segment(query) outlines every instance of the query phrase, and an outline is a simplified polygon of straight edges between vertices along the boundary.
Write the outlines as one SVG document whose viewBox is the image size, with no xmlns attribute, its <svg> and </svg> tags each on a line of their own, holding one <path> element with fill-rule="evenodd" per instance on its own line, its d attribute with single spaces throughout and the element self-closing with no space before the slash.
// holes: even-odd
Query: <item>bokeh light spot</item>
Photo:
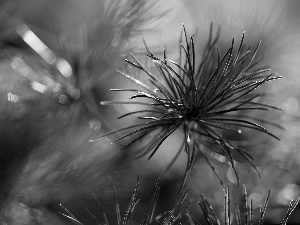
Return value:
<svg viewBox="0 0 300 225">
<path fill-rule="evenodd" d="M 102 125 L 100 121 L 94 118 L 90 120 L 89 125 L 91 129 L 95 131 L 99 131 L 100 130 Z"/>
<path fill-rule="evenodd" d="M 11 102 L 15 103 L 19 101 L 19 97 L 17 95 L 10 93 L 8 93 L 7 96 L 7 100 Z"/>
<path fill-rule="evenodd" d="M 283 105 L 282 107 L 286 113 L 291 114 L 295 114 L 297 111 L 299 107 L 299 105 L 297 99 L 294 97 L 289 97 Z"/>
<path fill-rule="evenodd" d="M 227 172 L 227 177 L 231 183 L 232 183 L 236 184 L 237 182 L 236 176 L 235 175 L 232 169 L 233 168 L 229 168 Z"/>
<path fill-rule="evenodd" d="M 62 59 L 58 59 L 56 63 L 56 66 L 58 70 L 59 70 L 62 75 L 68 78 L 72 76 L 72 69 L 70 65 L 66 60 Z"/>
<path fill-rule="evenodd" d="M 65 95 L 60 95 L 59 100 L 60 103 L 62 104 L 66 104 L 68 101 L 68 97 Z"/>
<path fill-rule="evenodd" d="M 252 199 L 252 205 L 253 209 L 259 208 L 262 204 L 262 201 L 263 199 L 261 195 L 257 193 L 253 193 L 249 195 L 249 199 Z M 250 205 L 250 202 L 249 203 Z"/>
<path fill-rule="evenodd" d="M 298 185 L 294 184 L 289 184 L 285 186 L 277 195 L 276 201 L 280 204 L 288 205 L 291 200 L 296 198 L 299 197 L 300 191 L 300 187 Z"/>
</svg>

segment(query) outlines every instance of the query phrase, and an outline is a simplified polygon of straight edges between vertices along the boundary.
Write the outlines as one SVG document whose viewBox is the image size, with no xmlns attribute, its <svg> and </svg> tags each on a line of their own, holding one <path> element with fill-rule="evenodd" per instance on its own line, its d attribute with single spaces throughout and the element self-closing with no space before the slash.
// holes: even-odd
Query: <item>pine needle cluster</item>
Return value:
<svg viewBox="0 0 300 225">
<path fill-rule="evenodd" d="M 235 155 L 237 154 L 243 158 L 259 173 L 253 162 L 254 158 L 244 149 L 232 143 L 222 135 L 222 131 L 230 131 L 238 135 L 246 131 L 260 132 L 275 139 L 280 140 L 277 136 L 266 129 L 263 125 L 270 125 L 281 128 L 278 124 L 249 115 L 253 111 L 282 110 L 275 106 L 266 104 L 261 101 L 267 94 L 261 86 L 270 81 L 278 80 L 282 77 L 272 73 L 268 67 L 260 65 L 261 58 L 256 58 L 260 43 L 252 50 L 251 46 L 246 47 L 244 43 L 244 33 L 236 50 L 233 38 L 231 46 L 223 56 L 217 45 L 220 32 L 214 38 L 212 25 L 208 42 L 200 60 L 196 56 L 197 49 L 195 44 L 194 35 L 189 38 L 184 27 L 181 36 L 179 58 L 178 62 L 168 59 L 165 50 L 162 58 L 156 57 L 144 43 L 149 57 L 156 68 L 155 74 L 142 65 L 132 53 L 132 60 L 126 60 L 128 65 L 140 71 L 147 78 L 145 82 L 121 71 L 116 72 L 134 83 L 139 88 L 115 89 L 110 90 L 116 92 L 129 92 L 133 93 L 129 101 L 109 101 L 101 102 L 102 105 L 131 104 L 148 106 L 148 108 L 127 113 L 119 117 L 120 118 L 137 115 L 141 123 L 115 130 L 102 135 L 93 141 L 115 133 L 127 132 L 112 143 L 116 143 L 127 138 L 131 138 L 123 148 L 127 148 L 150 134 L 155 133 L 154 137 L 139 156 L 149 155 L 148 160 L 154 155 L 165 140 L 176 131 L 180 130 L 184 135 L 182 145 L 172 161 L 173 163 L 183 150 L 187 156 L 187 163 L 182 184 L 183 185 L 194 162 L 197 154 L 203 156 L 223 185 L 223 182 L 210 161 L 210 155 L 223 158 L 230 164 L 239 182 L 239 177 L 237 172 Z M 219 149 L 210 149 L 211 153 L 207 153 L 201 146 L 205 141 L 216 144 Z"/>
<path fill-rule="evenodd" d="M 194 216 L 189 213 L 189 209 L 195 204 L 185 203 L 188 195 L 188 189 L 186 189 L 177 202 L 175 207 L 158 215 L 156 213 L 160 192 L 160 180 L 157 180 L 153 193 L 149 201 L 148 208 L 140 221 L 137 221 L 134 216 L 135 209 L 137 208 L 140 201 L 138 197 L 139 178 L 138 178 L 134 192 L 128 205 L 128 207 L 122 219 L 122 217 L 117 199 L 115 203 L 117 225 L 128 225 L 137 223 L 141 225 L 180 225 L 184 224 L 189 225 L 201 225 Z M 232 206 L 229 186 L 224 191 L 224 218 L 219 218 L 214 211 L 214 210 L 205 196 L 202 193 L 197 203 L 202 212 L 202 216 L 204 216 L 207 225 L 229 225 L 233 224 L 242 225 L 247 225 L 252 224 L 263 225 L 264 218 L 266 213 L 268 203 L 270 196 L 270 191 L 269 191 L 264 203 L 259 210 L 259 216 L 255 215 L 252 203 L 252 199 L 248 198 L 246 186 L 244 186 L 244 192 L 243 205 L 241 208 L 238 204 L 234 203 L 234 209 L 232 212 Z M 295 200 L 291 200 L 285 216 L 279 225 L 286 225 L 289 217 L 298 205 L 300 198 Z M 59 213 L 70 220 L 75 224 L 79 225 L 83 225 L 74 215 L 61 205 L 62 211 Z M 108 219 L 100 204 L 96 198 L 95 198 L 102 213 L 102 219 L 105 225 L 113 224 Z M 92 214 L 92 217 L 98 222 L 99 218 Z"/>
</svg>

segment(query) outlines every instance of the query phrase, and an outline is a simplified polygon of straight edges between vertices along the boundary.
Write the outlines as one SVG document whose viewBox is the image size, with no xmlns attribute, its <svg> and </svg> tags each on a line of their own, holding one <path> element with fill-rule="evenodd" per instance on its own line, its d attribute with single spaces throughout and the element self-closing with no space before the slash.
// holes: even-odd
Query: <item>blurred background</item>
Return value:
<svg viewBox="0 0 300 225">
<path fill-rule="evenodd" d="M 223 134 L 246 145 L 262 175 L 262 180 L 246 165 L 241 165 L 239 169 L 242 184 L 246 184 L 249 197 L 253 199 L 253 205 L 256 214 L 271 189 L 271 196 L 264 224 L 278 224 L 284 216 L 290 200 L 300 196 L 300 156 L 299 152 L 300 118 L 300 93 L 299 89 L 300 53 L 300 4 L 298 0 L 279 1 L 263 0 L 153 0 L 149 1 L 129 0 L 12 0 L 6 1 L 0 0 L 0 42 L 2 50 L 0 54 L 0 124 L 0 178 L 2 218 L 4 224 L 74 224 L 59 215 L 60 202 L 85 224 L 99 224 L 94 217 L 101 216 L 97 199 L 113 224 L 116 224 L 113 191 L 110 178 L 115 187 L 117 198 L 123 214 L 134 191 L 136 176 L 140 174 L 140 206 L 137 210 L 137 221 L 147 207 L 147 202 L 157 178 L 161 176 L 161 195 L 157 214 L 172 208 L 179 198 L 177 192 L 185 169 L 186 161 L 184 152 L 171 168 L 165 171 L 180 145 L 183 136 L 179 131 L 172 134 L 149 162 L 147 157 L 135 160 L 135 150 L 118 151 L 126 143 L 110 144 L 118 135 L 106 137 L 90 144 L 89 140 L 109 131 L 135 123 L 137 118 L 116 119 L 122 114 L 135 110 L 136 105 L 116 106 L 101 106 L 99 102 L 109 100 L 128 100 L 129 96 L 115 92 L 109 92 L 110 88 L 131 88 L 132 84 L 115 73 L 116 69 L 127 72 L 124 59 L 129 58 L 131 52 L 149 68 L 153 67 L 147 58 L 143 38 L 151 51 L 161 57 L 165 47 L 169 59 L 178 60 L 178 47 L 181 29 L 184 23 L 189 35 L 196 34 L 197 54 L 201 55 L 209 36 L 209 29 L 212 21 L 215 32 L 220 25 L 221 31 L 219 47 L 223 55 L 231 45 L 232 37 L 238 42 L 245 30 L 245 44 L 255 46 L 262 41 L 258 56 L 265 56 L 261 64 L 270 66 L 272 70 L 285 78 L 265 86 L 266 90 L 274 95 L 266 102 L 283 108 L 283 112 L 270 112 L 266 118 L 283 126 L 285 131 L 271 127 L 282 141 L 273 140 L 266 136 L 249 133 L 237 140 L 229 134 Z M 199 157 L 187 181 L 189 189 L 188 199 L 194 199 L 190 210 L 199 221 L 204 221 L 197 202 L 201 192 L 205 194 L 220 218 L 224 218 L 224 194 L 215 176 L 203 159 Z M 232 202 L 242 203 L 243 189 L 239 187 L 230 167 L 213 158 L 213 163 L 226 184 L 230 185 L 232 192 Z M 290 217 L 290 223 L 300 224 L 299 210 Z M 256 117 L 265 118 L 264 113 L 255 113 Z"/>
</svg>

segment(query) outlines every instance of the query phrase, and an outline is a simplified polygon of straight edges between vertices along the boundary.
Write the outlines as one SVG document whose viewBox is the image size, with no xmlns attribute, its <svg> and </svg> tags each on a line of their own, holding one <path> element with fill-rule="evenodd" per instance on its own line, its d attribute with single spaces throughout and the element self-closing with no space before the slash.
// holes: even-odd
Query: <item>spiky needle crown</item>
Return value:
<svg viewBox="0 0 300 225">
<path fill-rule="evenodd" d="M 124 72 L 116 71 L 121 75 L 138 85 L 141 88 L 117 89 L 110 89 L 116 92 L 134 92 L 130 99 L 139 99 L 139 101 L 109 101 L 101 102 L 102 105 L 129 104 L 140 104 L 149 106 L 149 109 L 139 110 L 124 114 L 120 118 L 136 114 L 142 114 L 151 113 L 151 116 L 139 116 L 141 123 L 109 132 L 91 141 L 94 141 L 102 137 L 127 130 L 128 132 L 113 142 L 114 143 L 137 134 L 124 148 L 128 147 L 152 132 L 159 131 L 140 156 L 150 153 L 149 159 L 153 156 L 164 141 L 175 131 L 179 129 L 185 134 L 182 146 L 179 151 L 186 151 L 188 159 L 183 184 L 198 152 L 204 157 L 219 179 L 222 185 L 222 182 L 203 149 L 199 146 L 201 141 L 205 138 L 219 145 L 219 153 L 214 150 L 214 154 L 220 154 L 226 157 L 238 180 L 239 178 L 235 166 L 235 159 L 231 151 L 235 151 L 251 164 L 259 174 L 258 170 L 253 163 L 253 158 L 246 150 L 234 145 L 219 132 L 224 130 L 241 133 L 244 128 L 264 133 L 278 140 L 280 139 L 265 128 L 261 124 L 277 125 L 269 121 L 253 117 L 243 113 L 237 117 L 232 113 L 255 111 L 267 111 L 271 109 L 281 110 L 274 106 L 259 102 L 260 97 L 264 97 L 266 93 L 254 91 L 266 82 L 282 78 L 271 73 L 269 68 L 257 66 L 261 59 L 256 57 L 260 44 L 260 42 L 252 53 L 251 47 L 245 49 L 243 35 L 237 50 L 234 50 L 234 39 L 227 53 L 222 57 L 217 45 L 220 32 L 213 39 L 213 29 L 211 25 L 210 37 L 200 63 L 197 62 L 195 45 L 193 35 L 189 39 L 184 26 L 181 37 L 179 62 L 175 62 L 167 58 L 165 50 L 162 59 L 154 56 L 145 43 L 149 57 L 156 66 L 158 75 L 154 75 L 141 64 L 136 57 L 132 54 L 133 61 L 126 60 L 129 66 L 136 68 L 144 73 L 152 87 Z M 178 157 L 179 153 L 174 156 L 173 162 Z"/>
</svg>

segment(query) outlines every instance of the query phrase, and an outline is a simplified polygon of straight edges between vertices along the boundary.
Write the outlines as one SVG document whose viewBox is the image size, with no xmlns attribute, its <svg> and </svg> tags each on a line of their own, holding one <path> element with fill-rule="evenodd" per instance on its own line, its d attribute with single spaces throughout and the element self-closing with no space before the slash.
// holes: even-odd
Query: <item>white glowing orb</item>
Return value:
<svg viewBox="0 0 300 225">
<path fill-rule="evenodd" d="M 69 63 L 64 59 L 58 59 L 56 62 L 56 66 L 57 68 L 63 76 L 68 78 L 71 77 L 73 72 L 71 67 Z"/>
</svg>

